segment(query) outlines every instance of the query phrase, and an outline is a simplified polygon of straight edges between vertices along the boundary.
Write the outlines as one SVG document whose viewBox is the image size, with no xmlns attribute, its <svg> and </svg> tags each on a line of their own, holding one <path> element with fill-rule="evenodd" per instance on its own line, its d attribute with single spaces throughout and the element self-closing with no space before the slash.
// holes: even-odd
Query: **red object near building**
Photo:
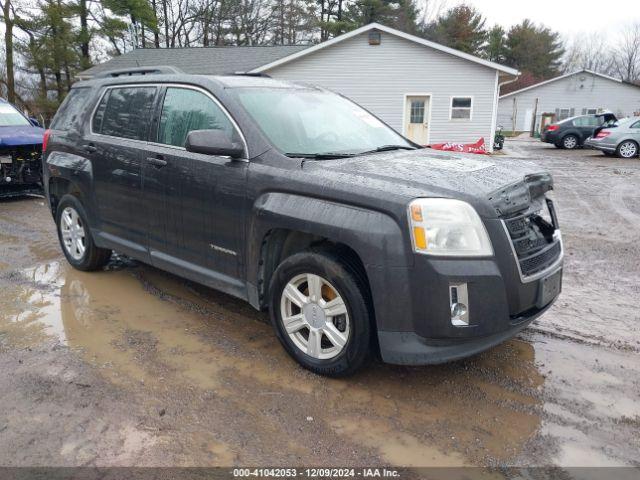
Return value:
<svg viewBox="0 0 640 480">
<path fill-rule="evenodd" d="M 467 144 L 450 142 L 430 145 L 431 148 L 438 150 L 447 151 L 451 151 L 464 153 L 487 154 L 484 138 L 480 138 L 476 143 L 471 144 Z"/>
</svg>

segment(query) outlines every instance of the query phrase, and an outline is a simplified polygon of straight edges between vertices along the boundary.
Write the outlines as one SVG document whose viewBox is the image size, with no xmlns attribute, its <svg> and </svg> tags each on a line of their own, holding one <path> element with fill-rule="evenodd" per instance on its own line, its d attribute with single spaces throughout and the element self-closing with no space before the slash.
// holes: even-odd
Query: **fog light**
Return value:
<svg viewBox="0 0 640 480">
<path fill-rule="evenodd" d="M 469 326 L 469 312 L 468 291 L 466 282 L 461 284 L 450 284 L 450 301 L 451 321 L 452 325 L 460 327 Z"/>
</svg>

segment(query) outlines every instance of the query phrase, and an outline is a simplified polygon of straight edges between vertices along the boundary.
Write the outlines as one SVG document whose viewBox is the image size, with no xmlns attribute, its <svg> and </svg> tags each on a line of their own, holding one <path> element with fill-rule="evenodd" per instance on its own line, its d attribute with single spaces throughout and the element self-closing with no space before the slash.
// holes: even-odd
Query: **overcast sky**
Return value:
<svg viewBox="0 0 640 480">
<path fill-rule="evenodd" d="M 489 25 L 498 24 L 508 27 L 519 22 L 526 18 L 545 25 L 567 36 L 572 36 L 576 34 L 594 32 L 604 32 L 615 35 L 616 31 L 622 26 L 635 21 L 640 23 L 640 0 L 488 0 L 468 0 L 464 2 L 455 0 L 448 0 L 446 5 L 455 5 L 459 3 L 464 3 L 475 6 L 487 19 Z"/>
</svg>

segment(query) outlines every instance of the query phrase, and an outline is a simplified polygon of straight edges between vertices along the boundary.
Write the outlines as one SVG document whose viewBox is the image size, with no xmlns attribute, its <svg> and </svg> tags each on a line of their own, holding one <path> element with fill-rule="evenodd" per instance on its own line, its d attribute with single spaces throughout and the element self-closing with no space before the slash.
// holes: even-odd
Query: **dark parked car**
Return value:
<svg viewBox="0 0 640 480">
<path fill-rule="evenodd" d="M 608 125 L 612 125 L 616 121 L 616 117 L 611 113 L 604 113 L 595 115 L 583 115 L 569 118 L 546 126 L 541 135 L 541 141 L 553 144 L 558 148 L 571 149 L 582 147 L 587 138 L 592 137 L 601 128 Z"/>
<path fill-rule="evenodd" d="M 41 152 L 44 131 L 34 119 L 29 119 L 10 103 L 0 98 L 0 198 L 28 193 L 42 193 L 42 175 Z"/>
<path fill-rule="evenodd" d="M 155 72 L 133 70 L 75 84 L 45 137 L 45 179 L 48 200 L 64 254 L 75 268 L 94 271 L 106 264 L 114 250 L 250 302 L 256 309 L 269 309 L 276 334 L 287 352 L 306 368 L 323 375 L 345 375 L 361 367 L 373 353 L 385 361 L 398 364 L 438 363 L 473 355 L 513 336 L 549 308 L 561 289 L 563 250 L 560 232 L 548 192 L 553 188 L 551 176 L 531 165 L 499 163 L 419 148 L 350 100 L 322 89 L 248 76 L 186 76 L 161 67 Z"/>
</svg>

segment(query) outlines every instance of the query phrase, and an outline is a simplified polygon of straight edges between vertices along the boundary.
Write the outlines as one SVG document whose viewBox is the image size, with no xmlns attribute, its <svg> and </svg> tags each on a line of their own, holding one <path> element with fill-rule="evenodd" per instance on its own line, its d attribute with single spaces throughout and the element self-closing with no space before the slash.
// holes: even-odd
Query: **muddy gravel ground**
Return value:
<svg viewBox="0 0 640 480">
<path fill-rule="evenodd" d="M 328 380 L 306 372 L 287 357 L 275 338 L 265 316 L 244 303 L 141 264 L 117 256 L 105 272 L 87 274 L 69 269 L 60 252 L 52 221 L 41 197 L 0 202 L 0 465 L 11 466 L 303 466 L 441 466 L 640 465 L 640 160 L 615 160 L 591 151 L 560 151 L 537 142 L 509 141 L 502 161 L 532 159 L 552 171 L 556 181 L 555 196 L 566 247 L 564 292 L 553 308 L 517 338 L 470 359 L 441 366 L 407 368 L 376 364 L 347 380 Z"/>
</svg>

